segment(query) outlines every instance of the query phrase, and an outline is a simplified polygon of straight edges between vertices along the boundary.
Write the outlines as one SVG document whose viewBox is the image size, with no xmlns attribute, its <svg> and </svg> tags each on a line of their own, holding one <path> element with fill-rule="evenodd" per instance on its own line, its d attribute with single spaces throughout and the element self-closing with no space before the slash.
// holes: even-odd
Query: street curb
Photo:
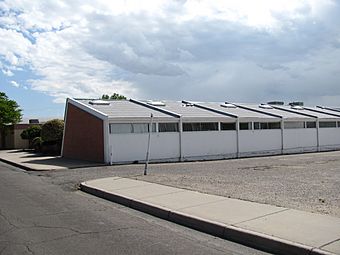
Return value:
<svg viewBox="0 0 340 255">
<path fill-rule="evenodd" d="M 7 164 L 14 166 L 18 168 L 20 168 L 24 170 L 29 171 L 43 172 L 55 170 L 62 170 L 57 168 L 43 169 L 38 169 L 29 167 L 19 163 L 13 162 L 15 161 L 11 161 L 1 158 L 0 157 L 0 161 Z M 72 169 L 85 168 L 94 167 L 107 166 L 107 164 L 103 164 L 99 163 L 98 165 L 94 165 L 88 166 L 84 165 L 82 166 L 74 166 L 66 167 L 63 169 Z"/>
<path fill-rule="evenodd" d="M 80 190 L 85 192 L 110 201 L 118 203 L 123 205 L 149 214 L 196 230 L 238 243 L 264 251 L 280 255 L 284 255 L 288 254 L 293 255 L 337 255 L 314 247 L 304 245 L 261 233 L 244 229 L 234 226 L 211 221 L 204 219 L 180 212 L 171 210 L 160 206 L 156 206 L 152 204 L 120 195 L 112 193 L 96 188 L 89 186 L 84 182 L 80 184 Z"/>
<path fill-rule="evenodd" d="M 10 165 L 14 166 L 18 168 L 20 168 L 27 171 L 49 171 L 47 170 L 37 170 L 23 165 L 15 162 L 11 161 L 1 158 L 0 157 L 0 161 Z"/>
</svg>

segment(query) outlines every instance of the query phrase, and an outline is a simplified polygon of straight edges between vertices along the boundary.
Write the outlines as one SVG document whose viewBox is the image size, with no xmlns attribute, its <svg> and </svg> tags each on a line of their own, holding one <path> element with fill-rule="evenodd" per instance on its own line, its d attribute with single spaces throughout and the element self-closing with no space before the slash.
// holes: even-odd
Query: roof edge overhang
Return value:
<svg viewBox="0 0 340 255">
<path fill-rule="evenodd" d="M 98 110 L 91 107 L 75 99 L 69 98 L 67 98 L 66 103 L 67 104 L 69 103 L 77 107 L 90 114 L 91 114 L 96 117 L 102 120 L 107 120 L 109 116 L 99 111 Z"/>
<path fill-rule="evenodd" d="M 145 123 L 145 122 L 149 123 L 150 121 L 150 116 L 145 116 L 141 117 L 109 117 L 109 123 Z M 176 123 L 178 122 L 178 118 L 170 117 L 153 117 L 153 121 L 156 122 L 172 122 Z"/>
</svg>

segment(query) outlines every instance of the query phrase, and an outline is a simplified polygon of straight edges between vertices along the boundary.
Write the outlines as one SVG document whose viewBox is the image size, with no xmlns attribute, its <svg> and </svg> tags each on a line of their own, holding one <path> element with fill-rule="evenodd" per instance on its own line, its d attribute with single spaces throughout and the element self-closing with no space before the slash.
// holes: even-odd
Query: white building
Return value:
<svg viewBox="0 0 340 255">
<path fill-rule="evenodd" d="M 151 130 L 150 143 L 150 160 L 159 162 L 231 158 L 315 151 L 340 149 L 340 112 L 330 108 L 310 107 L 296 107 L 261 104 L 256 105 L 225 103 L 187 102 L 166 101 L 158 102 L 152 101 L 124 100 L 120 101 L 110 100 L 68 99 L 66 104 L 65 115 L 65 128 L 62 152 L 62 156 L 72 158 L 117 164 L 122 163 L 141 162 L 145 161 L 149 135 Z"/>
</svg>

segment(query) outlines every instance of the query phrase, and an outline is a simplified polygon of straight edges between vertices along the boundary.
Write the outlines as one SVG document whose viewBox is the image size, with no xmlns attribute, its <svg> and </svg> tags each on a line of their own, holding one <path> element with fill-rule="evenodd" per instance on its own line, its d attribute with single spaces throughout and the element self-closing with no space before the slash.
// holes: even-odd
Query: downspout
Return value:
<svg viewBox="0 0 340 255">
<path fill-rule="evenodd" d="M 240 156 L 240 149 L 239 134 L 239 119 L 237 116 L 236 121 L 236 157 L 239 158 Z"/>
</svg>

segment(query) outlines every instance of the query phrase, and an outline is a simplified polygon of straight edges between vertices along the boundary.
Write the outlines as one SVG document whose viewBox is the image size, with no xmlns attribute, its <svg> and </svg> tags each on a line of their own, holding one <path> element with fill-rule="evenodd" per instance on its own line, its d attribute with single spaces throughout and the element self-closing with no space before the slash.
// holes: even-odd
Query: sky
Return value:
<svg viewBox="0 0 340 255">
<path fill-rule="evenodd" d="M 208 1 L 179 0 L 175 1 L 85 0 L 62 1 L 58 0 L 0 0 L 0 89 L 17 102 L 23 110 L 24 117 L 63 117 L 66 97 L 99 98 L 103 94 L 119 93 L 134 99 L 213 101 L 225 102 L 260 103 L 275 100 L 288 102 L 301 100 L 307 105 L 317 105 L 340 106 L 340 0 L 221 0 Z"/>
</svg>

